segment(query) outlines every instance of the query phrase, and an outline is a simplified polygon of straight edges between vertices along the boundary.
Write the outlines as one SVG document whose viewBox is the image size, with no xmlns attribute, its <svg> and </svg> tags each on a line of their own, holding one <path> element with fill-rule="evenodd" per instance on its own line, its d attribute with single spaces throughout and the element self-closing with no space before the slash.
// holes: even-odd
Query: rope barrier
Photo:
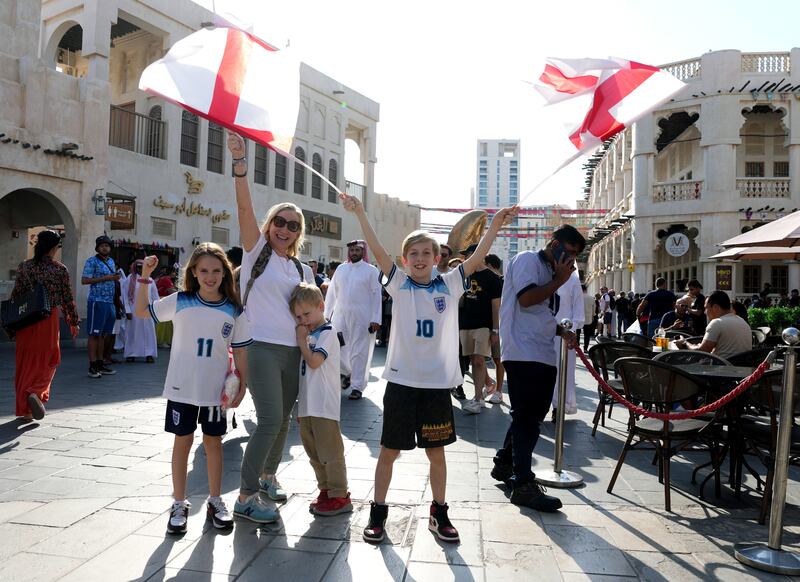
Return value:
<svg viewBox="0 0 800 582">
<path fill-rule="evenodd" d="M 580 348 L 576 346 L 575 351 L 593 377 L 597 380 L 600 388 L 616 401 L 638 415 L 665 421 L 679 420 L 697 417 L 710 412 L 714 412 L 736 398 L 758 381 L 769 368 L 778 351 L 771 352 L 767 357 L 753 372 L 750 376 L 741 380 L 737 386 L 726 395 L 715 401 L 700 408 L 685 412 L 675 413 L 660 413 L 647 410 L 629 401 L 612 388 L 592 365 L 590 360 Z"/>
</svg>

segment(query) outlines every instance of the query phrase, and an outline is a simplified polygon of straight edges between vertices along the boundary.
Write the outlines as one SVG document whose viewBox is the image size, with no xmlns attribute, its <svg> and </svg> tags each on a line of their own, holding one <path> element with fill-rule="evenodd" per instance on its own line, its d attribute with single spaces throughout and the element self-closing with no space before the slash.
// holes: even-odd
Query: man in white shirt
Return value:
<svg viewBox="0 0 800 582">
<path fill-rule="evenodd" d="M 350 399 L 360 399 L 367 384 L 376 331 L 380 328 L 382 300 L 382 294 L 378 269 L 367 262 L 365 240 L 355 240 L 348 243 L 348 261 L 337 268 L 328 288 L 325 306 L 325 315 L 343 335 L 345 344 L 341 351 L 341 363 L 342 373 L 345 377 L 349 376 L 351 389 Z"/>
</svg>

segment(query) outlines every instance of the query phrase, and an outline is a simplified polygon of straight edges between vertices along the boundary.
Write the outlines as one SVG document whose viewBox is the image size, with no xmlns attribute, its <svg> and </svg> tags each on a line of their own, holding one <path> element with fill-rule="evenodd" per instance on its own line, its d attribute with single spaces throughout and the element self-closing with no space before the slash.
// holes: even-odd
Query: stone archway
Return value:
<svg viewBox="0 0 800 582">
<path fill-rule="evenodd" d="M 63 228 L 65 235 L 61 259 L 68 269 L 73 283 L 73 291 L 77 293 L 77 283 L 79 279 L 78 250 L 79 243 L 75 220 L 70 210 L 58 197 L 47 191 L 37 188 L 20 188 L 7 193 L 0 193 L 0 231 L 11 235 L 0 239 L 0 297 L 5 298 L 13 286 L 12 276 L 20 262 L 28 258 L 29 250 L 28 229 L 47 226 Z"/>
</svg>

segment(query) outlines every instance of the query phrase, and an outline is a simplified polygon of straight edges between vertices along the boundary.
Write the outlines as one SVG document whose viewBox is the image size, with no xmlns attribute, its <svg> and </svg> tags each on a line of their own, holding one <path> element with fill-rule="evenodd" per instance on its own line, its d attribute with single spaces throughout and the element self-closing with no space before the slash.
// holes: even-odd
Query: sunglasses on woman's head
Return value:
<svg viewBox="0 0 800 582">
<path fill-rule="evenodd" d="M 284 218 L 278 215 L 274 217 L 272 222 L 277 228 L 281 228 L 285 227 L 291 232 L 297 232 L 301 229 L 301 225 L 298 221 L 290 220 L 288 221 Z"/>
</svg>

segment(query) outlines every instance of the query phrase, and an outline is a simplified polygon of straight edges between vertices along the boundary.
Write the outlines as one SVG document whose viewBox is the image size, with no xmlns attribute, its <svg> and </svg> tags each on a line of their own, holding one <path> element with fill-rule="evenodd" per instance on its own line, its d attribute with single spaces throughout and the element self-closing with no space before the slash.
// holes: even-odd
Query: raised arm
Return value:
<svg viewBox="0 0 800 582">
<path fill-rule="evenodd" d="M 340 197 L 346 210 L 355 214 L 358 220 L 370 251 L 382 273 L 388 276 L 394 264 L 392 258 L 380 242 L 373 228 L 370 224 L 363 205 L 360 200 L 352 196 L 345 194 L 341 194 Z"/>
<path fill-rule="evenodd" d="M 484 260 L 490 249 L 499 231 L 506 225 L 510 224 L 516 217 L 518 213 L 518 208 L 514 205 L 513 207 L 501 209 L 495 214 L 487 231 L 481 239 L 475 251 L 462 265 L 465 276 L 469 276 L 480 266 L 484 265 Z"/>
<path fill-rule="evenodd" d="M 240 238 L 244 251 L 248 252 L 254 248 L 261 235 L 255 215 L 247 177 L 248 167 L 244 138 L 235 133 L 229 132 L 227 143 L 233 158 L 233 167 L 238 219 L 240 232 Z"/>
<path fill-rule="evenodd" d="M 154 256 L 148 256 L 144 261 L 141 278 L 150 280 L 150 284 L 141 284 L 137 287 L 135 310 L 135 314 L 137 318 L 150 319 L 151 315 L 148 307 L 149 303 L 150 287 L 153 283 L 151 276 L 152 272 L 158 264 L 158 258 Z M 128 284 L 136 285 L 136 277 L 134 276 Z"/>
</svg>

